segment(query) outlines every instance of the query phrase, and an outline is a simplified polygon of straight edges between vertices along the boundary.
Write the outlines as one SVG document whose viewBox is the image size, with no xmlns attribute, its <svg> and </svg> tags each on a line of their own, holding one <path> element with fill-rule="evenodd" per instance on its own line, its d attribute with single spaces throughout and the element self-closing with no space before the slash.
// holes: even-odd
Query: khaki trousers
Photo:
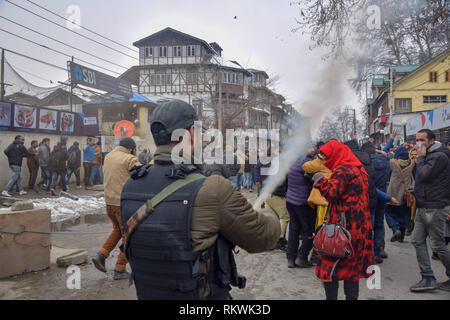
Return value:
<svg viewBox="0 0 450 320">
<path fill-rule="evenodd" d="M 113 229 L 111 233 L 105 242 L 103 247 L 98 251 L 106 257 L 108 257 L 110 253 L 116 246 L 118 242 L 122 239 L 122 244 L 124 239 L 122 231 L 120 213 L 120 206 L 106 205 L 107 214 L 113 225 Z M 115 270 L 122 271 L 126 270 L 127 259 L 123 252 L 120 252 L 115 266 Z"/>
<path fill-rule="evenodd" d="M 290 220 L 288 211 L 286 205 L 286 198 L 273 195 L 271 197 L 267 198 L 265 202 L 266 206 L 272 210 L 278 215 L 280 219 L 281 231 L 280 238 L 285 238 L 286 231 L 289 220 Z"/>
</svg>

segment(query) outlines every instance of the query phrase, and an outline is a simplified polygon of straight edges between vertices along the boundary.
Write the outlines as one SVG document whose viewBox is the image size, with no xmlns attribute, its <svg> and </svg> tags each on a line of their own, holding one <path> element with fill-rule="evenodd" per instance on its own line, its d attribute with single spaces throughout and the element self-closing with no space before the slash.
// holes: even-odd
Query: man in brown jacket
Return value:
<svg viewBox="0 0 450 320">
<path fill-rule="evenodd" d="M 186 179 L 192 174 L 196 174 L 197 180 L 188 184 L 171 194 L 151 210 L 149 215 L 140 221 L 127 241 L 126 252 L 136 287 L 138 299 L 228 299 L 231 286 L 245 287 L 245 279 L 238 277 L 232 249 L 236 245 L 252 254 L 272 249 L 280 236 L 280 225 L 277 215 L 271 211 L 255 211 L 247 200 L 229 180 L 217 175 L 212 175 L 206 178 L 200 174 L 198 166 L 183 164 L 174 164 L 172 157 L 173 147 L 190 146 L 193 152 L 194 140 L 200 138 L 194 135 L 194 123 L 197 114 L 192 106 L 180 100 L 173 100 L 157 107 L 152 115 L 151 130 L 157 147 L 154 157 L 155 165 L 145 166 L 125 184 L 121 197 L 122 211 L 122 223 L 128 227 L 138 209 L 150 199 L 174 183 Z M 171 135 L 175 129 L 185 129 L 185 135 L 177 142 L 171 141 Z"/>
<path fill-rule="evenodd" d="M 119 145 L 105 157 L 104 166 L 104 190 L 107 214 L 113 225 L 113 229 L 110 235 L 98 253 L 96 257 L 92 260 L 97 269 L 106 273 L 105 260 L 123 237 L 120 215 L 120 198 L 123 186 L 128 179 L 130 169 L 140 164 L 136 156 L 136 144 L 132 138 L 126 137 L 121 139 Z M 126 270 L 127 259 L 124 254 L 120 252 L 115 266 L 114 275 L 114 280 L 125 279 L 130 276 Z"/>
</svg>

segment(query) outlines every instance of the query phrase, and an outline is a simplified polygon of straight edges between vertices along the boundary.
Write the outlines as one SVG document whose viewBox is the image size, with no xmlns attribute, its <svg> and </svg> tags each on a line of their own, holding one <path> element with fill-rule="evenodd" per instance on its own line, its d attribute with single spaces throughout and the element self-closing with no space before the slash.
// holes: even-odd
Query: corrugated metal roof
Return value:
<svg viewBox="0 0 450 320">
<path fill-rule="evenodd" d="M 421 64 L 416 64 L 412 65 L 398 65 L 390 66 L 390 68 L 394 71 L 392 72 L 401 73 L 407 73 L 411 72 L 415 70 L 421 66 Z"/>
<path fill-rule="evenodd" d="M 89 101 L 85 104 L 94 104 L 113 103 L 121 103 L 125 102 L 125 97 L 115 94 L 108 94 L 102 98 Z M 142 95 L 136 92 L 133 92 L 133 97 L 130 98 L 126 101 L 131 102 L 144 102 L 151 103 L 156 105 L 158 103 Z"/>
<path fill-rule="evenodd" d="M 382 78 L 376 78 L 372 79 L 372 85 L 375 86 L 382 86 L 384 82 L 384 79 Z"/>
</svg>

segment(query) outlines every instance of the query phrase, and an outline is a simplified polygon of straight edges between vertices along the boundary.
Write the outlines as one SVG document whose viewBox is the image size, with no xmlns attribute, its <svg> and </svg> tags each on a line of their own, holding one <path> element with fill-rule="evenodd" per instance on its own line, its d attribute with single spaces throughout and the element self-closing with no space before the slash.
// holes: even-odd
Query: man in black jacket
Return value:
<svg viewBox="0 0 450 320">
<path fill-rule="evenodd" d="M 67 192 L 66 180 L 67 166 L 66 162 L 68 158 L 67 150 L 65 146 L 64 146 L 62 142 L 58 142 L 51 154 L 50 159 L 51 170 L 53 173 L 51 189 L 51 195 L 56 196 L 55 188 L 59 177 L 61 177 L 62 187 L 63 191 Z"/>
<path fill-rule="evenodd" d="M 68 159 L 67 164 L 68 170 L 67 179 L 66 177 L 67 184 L 69 184 L 72 173 L 75 175 L 76 179 L 77 190 L 81 188 L 81 179 L 80 175 L 81 161 L 81 151 L 79 147 L 79 142 L 75 141 L 68 151 Z"/>
<path fill-rule="evenodd" d="M 415 219 L 415 227 L 412 236 L 412 242 L 416 250 L 417 259 L 421 272 L 422 280 L 410 288 L 411 291 L 416 292 L 432 290 L 438 288 L 443 290 L 450 291 L 450 280 L 442 283 L 437 283 L 431 268 L 430 259 L 428 252 L 426 240 L 429 236 L 432 250 L 438 254 L 439 258 L 445 267 L 447 276 L 450 278 L 450 251 L 445 242 L 445 236 L 444 232 L 446 221 L 450 220 L 450 154 L 449 150 L 440 144 L 435 142 L 435 135 L 430 129 L 422 129 L 416 135 L 416 139 L 417 143 L 416 148 L 418 156 L 416 164 L 414 193 L 416 198 L 417 208 Z"/>
<path fill-rule="evenodd" d="M 33 157 L 39 154 L 37 153 L 30 153 L 24 145 L 25 138 L 17 134 L 13 143 L 8 146 L 4 152 L 8 159 L 9 165 L 12 171 L 12 176 L 2 193 L 3 196 L 11 197 L 10 196 L 9 192 L 16 183 L 20 195 L 28 194 L 22 189 L 21 176 L 21 169 L 23 157 Z"/>
</svg>

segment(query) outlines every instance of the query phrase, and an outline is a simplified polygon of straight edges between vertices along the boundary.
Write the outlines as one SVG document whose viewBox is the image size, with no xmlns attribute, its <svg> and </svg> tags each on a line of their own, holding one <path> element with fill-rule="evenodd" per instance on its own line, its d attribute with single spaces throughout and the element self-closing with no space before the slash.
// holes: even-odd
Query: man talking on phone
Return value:
<svg viewBox="0 0 450 320">
<path fill-rule="evenodd" d="M 422 129 L 416 135 L 416 141 L 417 159 L 416 166 L 414 194 L 417 202 L 417 209 L 415 219 L 415 227 L 412 236 L 412 242 L 416 250 L 417 259 L 422 276 L 422 280 L 409 289 L 414 292 L 428 291 L 438 288 L 443 290 L 450 291 L 450 280 L 441 283 L 437 283 L 432 270 L 426 242 L 427 237 L 429 237 L 432 250 L 438 254 L 439 258 L 446 270 L 446 274 L 450 279 L 450 251 L 445 242 L 445 226 L 450 214 L 450 153 L 447 148 L 435 142 L 435 135 L 430 129 Z"/>
</svg>

